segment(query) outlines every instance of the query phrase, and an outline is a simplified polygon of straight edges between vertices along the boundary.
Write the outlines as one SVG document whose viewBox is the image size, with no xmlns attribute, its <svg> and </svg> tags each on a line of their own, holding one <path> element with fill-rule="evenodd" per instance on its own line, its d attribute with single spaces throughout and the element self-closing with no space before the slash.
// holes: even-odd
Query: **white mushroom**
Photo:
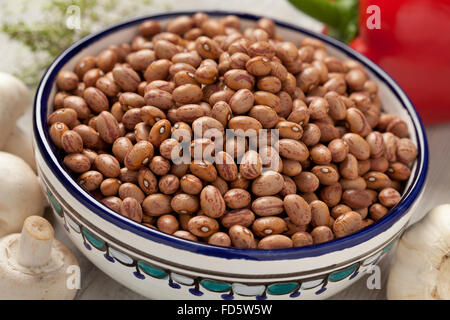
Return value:
<svg viewBox="0 0 450 320">
<path fill-rule="evenodd" d="M 31 101 L 29 91 L 23 82 L 11 75 L 7 73 L 0 72 L 0 150 L 3 150 L 5 144 L 15 126 L 17 119 L 24 114 Z"/>
<path fill-rule="evenodd" d="M 35 173 L 36 171 L 36 167 L 34 154 L 32 144 L 32 139 L 30 135 L 29 135 L 16 125 L 6 142 L 2 151 L 10 153 L 20 157 L 32 168 Z"/>
<path fill-rule="evenodd" d="M 408 229 L 399 242 L 396 254 L 396 259 L 390 273 L 387 288 L 387 298 L 393 300 L 402 299 L 441 299 L 446 300 L 450 299 L 450 203 L 436 207 L 427 214 L 425 218 Z"/>
<path fill-rule="evenodd" d="M 45 207 L 45 199 L 36 175 L 30 167 L 20 158 L 14 155 L 4 152 L 0 152 L 0 184 L 1 188 L 0 197 L 0 237 L 12 233 L 20 231 L 24 221 L 28 216 L 35 215 L 42 215 Z"/>
<path fill-rule="evenodd" d="M 54 238 L 54 231 L 50 223 L 42 217 L 32 215 L 25 220 L 21 234 L 15 233 L 0 239 L 0 300 L 23 300 L 62 299 L 66 300 L 75 298 L 77 290 L 68 279 L 71 275 L 70 271 L 73 266 L 78 266 L 77 260 L 69 249 L 62 243 Z"/>
</svg>

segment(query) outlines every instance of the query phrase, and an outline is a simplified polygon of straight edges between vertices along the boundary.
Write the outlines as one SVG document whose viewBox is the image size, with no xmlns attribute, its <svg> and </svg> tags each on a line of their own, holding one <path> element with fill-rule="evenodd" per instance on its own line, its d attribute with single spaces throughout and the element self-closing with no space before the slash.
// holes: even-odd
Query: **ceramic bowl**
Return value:
<svg viewBox="0 0 450 320">
<path fill-rule="evenodd" d="M 113 279 L 148 298 L 165 299 L 320 299 L 332 296 L 353 283 L 382 259 L 405 228 L 413 213 L 424 185 L 427 171 L 428 153 L 425 134 L 419 118 L 413 106 L 405 94 L 389 76 L 373 63 L 347 46 L 329 37 L 311 32 L 296 26 L 277 21 L 278 31 L 285 39 L 298 43 L 304 37 L 318 38 L 326 44 L 329 53 L 337 57 L 355 59 L 364 65 L 371 78 L 378 83 L 380 97 L 386 111 L 400 116 L 408 125 L 412 139 L 418 147 L 418 159 L 412 170 L 412 174 L 401 201 L 390 214 L 371 226 L 350 236 L 319 245 L 281 250 L 249 250 L 211 246 L 184 240 L 156 231 L 127 219 L 107 208 L 79 186 L 64 168 L 49 137 L 46 119 L 52 111 L 52 101 L 56 92 L 55 77 L 60 70 L 73 70 L 77 61 L 85 55 L 95 55 L 110 45 L 130 41 L 137 33 L 138 25 L 146 19 L 156 19 L 163 25 L 175 17 L 194 12 L 179 12 L 152 16 L 146 16 L 116 24 L 80 40 L 64 51 L 51 65 L 41 80 L 36 96 L 34 118 L 34 143 L 39 176 L 57 219 L 65 228 L 69 237 L 84 255 Z M 213 17 L 235 14 L 241 18 L 244 26 L 254 25 L 259 16 L 232 12 L 206 12 Z"/>
</svg>

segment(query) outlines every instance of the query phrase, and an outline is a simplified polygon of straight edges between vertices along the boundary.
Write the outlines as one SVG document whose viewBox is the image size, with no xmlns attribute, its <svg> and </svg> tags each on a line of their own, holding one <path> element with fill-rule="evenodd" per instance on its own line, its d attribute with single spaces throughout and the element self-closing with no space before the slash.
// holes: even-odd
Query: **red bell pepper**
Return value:
<svg viewBox="0 0 450 320">
<path fill-rule="evenodd" d="M 359 0 L 338 0 L 334 1 L 324 0 L 288 0 L 301 10 L 315 18 L 325 23 L 329 34 L 345 42 L 378 64 L 396 80 L 412 100 L 426 124 L 450 121 L 450 0 Z M 380 28 L 369 28 L 371 22 L 379 17 Z M 375 4 L 379 9 L 379 15 L 369 9 Z"/>
</svg>

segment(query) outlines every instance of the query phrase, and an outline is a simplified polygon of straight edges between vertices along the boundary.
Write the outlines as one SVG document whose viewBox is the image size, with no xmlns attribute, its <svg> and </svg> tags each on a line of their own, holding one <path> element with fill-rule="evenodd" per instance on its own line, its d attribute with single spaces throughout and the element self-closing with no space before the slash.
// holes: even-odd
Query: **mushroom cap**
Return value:
<svg viewBox="0 0 450 320">
<path fill-rule="evenodd" d="M 52 260 L 46 265 L 40 268 L 33 269 L 24 267 L 17 263 L 16 258 L 19 245 L 20 234 L 12 234 L 0 239 L 0 300 L 69 300 L 75 297 L 77 289 L 72 287 L 73 281 L 71 281 L 74 274 L 72 266 L 78 266 L 78 262 L 73 254 L 63 243 L 56 239 L 53 240 L 52 251 Z M 71 288 L 68 287 L 68 282 Z"/>
<path fill-rule="evenodd" d="M 31 101 L 31 97 L 30 92 L 24 83 L 17 78 L 5 72 L 0 72 L 0 150 L 3 150 L 5 143 L 14 127 L 18 118 L 24 114 Z"/>
<path fill-rule="evenodd" d="M 45 205 L 45 199 L 37 177 L 28 164 L 20 158 L 6 152 L 0 152 L 0 184 L 2 187 L 2 191 L 0 194 L 0 237 L 20 231 L 26 217 L 33 215 L 42 216 Z"/>
</svg>

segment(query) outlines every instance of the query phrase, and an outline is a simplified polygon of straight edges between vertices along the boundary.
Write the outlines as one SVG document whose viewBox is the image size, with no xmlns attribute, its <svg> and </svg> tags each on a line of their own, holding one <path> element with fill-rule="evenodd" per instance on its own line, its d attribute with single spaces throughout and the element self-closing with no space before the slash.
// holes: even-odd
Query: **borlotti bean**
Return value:
<svg viewBox="0 0 450 320">
<path fill-rule="evenodd" d="M 57 92 L 54 99 L 54 111 L 48 116 L 49 136 L 62 157 L 62 162 L 82 187 L 91 192 L 106 206 L 127 218 L 151 228 L 185 239 L 218 246 L 248 249 L 280 249 L 308 246 L 347 236 L 383 219 L 399 202 L 418 152 L 409 136 L 407 124 L 397 116 L 383 112 L 376 85 L 358 63 L 329 56 L 323 43 L 310 37 L 297 42 L 283 40 L 271 19 L 262 18 L 255 26 L 242 30 L 239 18 L 232 16 L 216 19 L 202 13 L 174 18 L 164 29 L 157 21 L 147 20 L 139 26 L 139 34 L 128 43 L 105 48 L 95 56 L 82 57 L 74 69 L 61 71 L 56 78 Z"/>
</svg>

